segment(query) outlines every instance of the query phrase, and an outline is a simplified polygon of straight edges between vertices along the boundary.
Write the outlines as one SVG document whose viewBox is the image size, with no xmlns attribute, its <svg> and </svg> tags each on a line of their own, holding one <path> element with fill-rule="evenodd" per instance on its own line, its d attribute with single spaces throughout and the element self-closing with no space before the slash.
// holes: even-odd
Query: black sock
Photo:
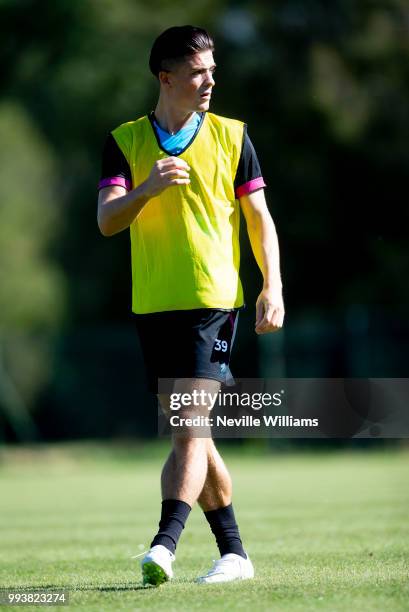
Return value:
<svg viewBox="0 0 409 612">
<path fill-rule="evenodd" d="M 205 512 L 204 513 L 210 525 L 212 531 L 215 536 L 218 548 L 221 556 L 230 553 L 234 553 L 239 555 L 246 559 L 247 555 L 244 551 L 240 537 L 237 522 L 236 524 L 232 503 L 229 506 Z"/>
<path fill-rule="evenodd" d="M 162 500 L 162 505 L 161 518 L 159 524 L 159 531 L 151 543 L 151 547 L 159 544 L 165 546 L 170 552 L 174 553 L 180 536 L 192 507 L 183 501 L 175 499 Z"/>
</svg>

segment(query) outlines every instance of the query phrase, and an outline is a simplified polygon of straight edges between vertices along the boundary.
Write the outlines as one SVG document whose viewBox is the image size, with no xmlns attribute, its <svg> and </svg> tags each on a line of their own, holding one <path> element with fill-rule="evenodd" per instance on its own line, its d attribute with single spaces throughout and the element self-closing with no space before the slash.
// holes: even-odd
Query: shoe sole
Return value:
<svg viewBox="0 0 409 612">
<path fill-rule="evenodd" d="M 158 586 L 163 583 L 168 581 L 170 579 L 161 566 L 152 561 L 147 561 L 142 567 L 143 582 L 144 586 L 149 584 L 154 586 Z"/>
<path fill-rule="evenodd" d="M 253 576 L 248 576 L 244 577 L 240 577 L 234 578 L 230 580 L 212 581 L 197 579 L 194 581 L 198 584 L 223 584 L 236 581 L 240 581 L 252 579 L 255 577 Z"/>
</svg>

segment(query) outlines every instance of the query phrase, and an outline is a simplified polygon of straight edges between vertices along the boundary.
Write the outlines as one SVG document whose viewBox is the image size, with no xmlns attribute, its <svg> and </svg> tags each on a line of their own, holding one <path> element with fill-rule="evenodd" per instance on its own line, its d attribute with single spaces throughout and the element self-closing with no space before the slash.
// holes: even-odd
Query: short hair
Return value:
<svg viewBox="0 0 409 612">
<path fill-rule="evenodd" d="M 214 51 L 214 41 L 205 29 L 189 25 L 184 26 L 176 26 L 166 29 L 154 42 L 151 51 L 149 61 L 149 66 L 152 73 L 158 78 L 160 70 L 168 70 L 170 62 L 175 62 L 182 61 L 187 56 L 194 55 L 195 53 L 207 50 Z"/>
</svg>

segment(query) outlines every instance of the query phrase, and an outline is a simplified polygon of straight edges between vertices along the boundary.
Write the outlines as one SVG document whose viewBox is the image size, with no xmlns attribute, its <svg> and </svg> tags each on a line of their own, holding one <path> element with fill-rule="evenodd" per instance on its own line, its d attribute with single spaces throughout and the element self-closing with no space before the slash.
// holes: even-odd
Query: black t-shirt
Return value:
<svg viewBox="0 0 409 612">
<path fill-rule="evenodd" d="M 263 179 L 259 162 L 253 145 L 247 133 L 247 127 L 245 124 L 241 154 L 234 182 L 236 198 L 249 193 L 266 186 Z M 132 178 L 130 168 L 126 159 L 111 133 L 106 138 L 103 151 L 101 176 L 99 184 L 99 189 L 111 185 L 119 185 L 124 187 L 129 190 L 132 188 Z"/>
</svg>

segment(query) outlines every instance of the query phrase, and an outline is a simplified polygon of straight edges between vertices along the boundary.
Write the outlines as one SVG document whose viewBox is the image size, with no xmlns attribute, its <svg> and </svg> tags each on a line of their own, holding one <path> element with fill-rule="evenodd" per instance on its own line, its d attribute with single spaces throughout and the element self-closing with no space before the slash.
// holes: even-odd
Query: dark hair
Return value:
<svg viewBox="0 0 409 612">
<path fill-rule="evenodd" d="M 169 62 L 179 61 L 183 60 L 186 56 L 192 55 L 198 52 L 208 50 L 214 51 L 214 43 L 207 31 L 201 28 L 188 25 L 172 27 L 164 31 L 154 42 L 150 53 L 149 66 L 152 73 L 158 78 L 160 70 L 165 70 L 169 68 Z"/>
</svg>

